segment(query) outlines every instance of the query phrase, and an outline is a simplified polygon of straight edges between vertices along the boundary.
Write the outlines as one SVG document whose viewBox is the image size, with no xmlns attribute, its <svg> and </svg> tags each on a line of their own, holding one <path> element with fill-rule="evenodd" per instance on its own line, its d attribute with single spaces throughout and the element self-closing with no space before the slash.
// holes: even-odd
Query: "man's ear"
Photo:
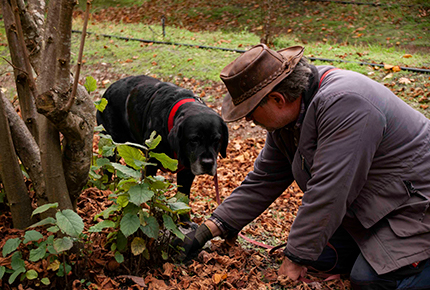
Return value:
<svg viewBox="0 0 430 290">
<path fill-rule="evenodd" d="M 273 91 L 269 93 L 269 101 L 273 101 L 279 108 L 283 107 L 287 101 L 284 95 L 278 92 L 274 91 Z"/>
</svg>

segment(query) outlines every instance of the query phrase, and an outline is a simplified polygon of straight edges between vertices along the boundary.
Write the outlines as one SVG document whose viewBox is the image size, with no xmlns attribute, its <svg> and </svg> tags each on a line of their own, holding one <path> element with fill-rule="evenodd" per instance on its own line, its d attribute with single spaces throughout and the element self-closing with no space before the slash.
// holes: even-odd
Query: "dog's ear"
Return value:
<svg viewBox="0 0 430 290">
<path fill-rule="evenodd" d="M 222 136 L 220 153 L 223 158 L 227 157 L 226 156 L 226 153 L 227 147 L 229 140 L 229 135 L 228 128 L 225 122 L 222 122 Z"/>
<path fill-rule="evenodd" d="M 179 163 L 185 166 L 187 162 L 186 158 L 183 153 L 183 149 L 181 145 L 181 140 L 183 136 L 183 128 L 184 124 L 183 120 L 184 120 L 183 116 L 182 116 L 175 120 L 175 124 L 169 133 L 167 138 L 170 146 L 172 150 L 176 153 L 177 157 Z"/>
</svg>

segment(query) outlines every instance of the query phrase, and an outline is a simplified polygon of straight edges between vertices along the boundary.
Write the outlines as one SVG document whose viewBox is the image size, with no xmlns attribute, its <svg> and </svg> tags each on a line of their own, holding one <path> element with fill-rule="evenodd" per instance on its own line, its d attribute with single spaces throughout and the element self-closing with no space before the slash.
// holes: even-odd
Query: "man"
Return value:
<svg viewBox="0 0 430 290">
<path fill-rule="evenodd" d="M 223 101 L 222 116 L 228 123 L 244 117 L 267 129 L 266 143 L 255 162 L 254 169 L 232 193 L 196 231 L 189 234 L 184 242 L 185 254 L 189 256 L 203 246 L 211 237 L 221 236 L 227 239 L 233 237 L 246 225 L 257 217 L 295 180 L 304 193 L 301 206 L 292 225 L 279 274 L 286 275 L 295 280 L 303 276 L 308 268 L 335 273 L 349 273 L 353 289 L 430 289 L 430 121 L 398 98 L 387 88 L 358 73 L 325 66 L 311 66 L 303 57 L 303 47 L 295 46 L 279 51 L 271 50 L 262 43 L 253 47 L 223 69 L 220 75 L 229 92 Z"/>
</svg>

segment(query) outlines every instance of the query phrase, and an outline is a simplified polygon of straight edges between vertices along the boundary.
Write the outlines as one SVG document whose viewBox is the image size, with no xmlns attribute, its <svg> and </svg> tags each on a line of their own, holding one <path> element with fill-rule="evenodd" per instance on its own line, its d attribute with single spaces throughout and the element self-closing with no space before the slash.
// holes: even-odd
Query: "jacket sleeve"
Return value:
<svg viewBox="0 0 430 290">
<path fill-rule="evenodd" d="M 219 218 L 233 228 L 239 231 L 245 226 L 256 218 L 273 203 L 293 181 L 291 165 L 287 159 L 276 146 L 269 133 L 265 145 L 254 163 L 254 170 L 248 173 L 241 185 L 236 188 L 229 197 L 220 204 L 214 212 L 214 216 Z"/>
<path fill-rule="evenodd" d="M 316 118 L 309 122 L 310 128 L 302 127 L 302 136 L 306 130 L 315 131 L 310 135 L 319 137 L 314 142 L 301 138 L 299 146 L 299 151 L 302 146 L 316 146 L 315 152 L 310 170 L 311 176 L 307 183 L 301 206 L 291 228 L 285 253 L 293 258 L 316 261 L 329 239 L 341 224 L 348 207 L 355 199 L 364 185 L 376 151 L 385 133 L 386 121 L 385 116 L 379 111 L 377 107 L 364 97 L 353 93 L 343 94 L 338 92 L 331 97 L 312 106 L 306 117 L 312 116 Z M 307 156 L 301 156 L 305 163 Z"/>
</svg>

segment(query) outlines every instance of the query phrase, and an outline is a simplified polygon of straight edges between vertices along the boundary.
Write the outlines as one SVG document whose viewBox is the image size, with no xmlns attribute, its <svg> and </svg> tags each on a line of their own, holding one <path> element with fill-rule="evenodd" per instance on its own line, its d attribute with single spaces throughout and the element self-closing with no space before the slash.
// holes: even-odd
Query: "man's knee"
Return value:
<svg viewBox="0 0 430 290">
<path fill-rule="evenodd" d="M 394 280 L 386 280 L 381 278 L 373 269 L 364 258 L 361 253 L 355 263 L 352 269 L 350 276 L 350 280 L 352 289 L 357 290 L 375 290 L 396 289 L 398 283 Z"/>
</svg>

